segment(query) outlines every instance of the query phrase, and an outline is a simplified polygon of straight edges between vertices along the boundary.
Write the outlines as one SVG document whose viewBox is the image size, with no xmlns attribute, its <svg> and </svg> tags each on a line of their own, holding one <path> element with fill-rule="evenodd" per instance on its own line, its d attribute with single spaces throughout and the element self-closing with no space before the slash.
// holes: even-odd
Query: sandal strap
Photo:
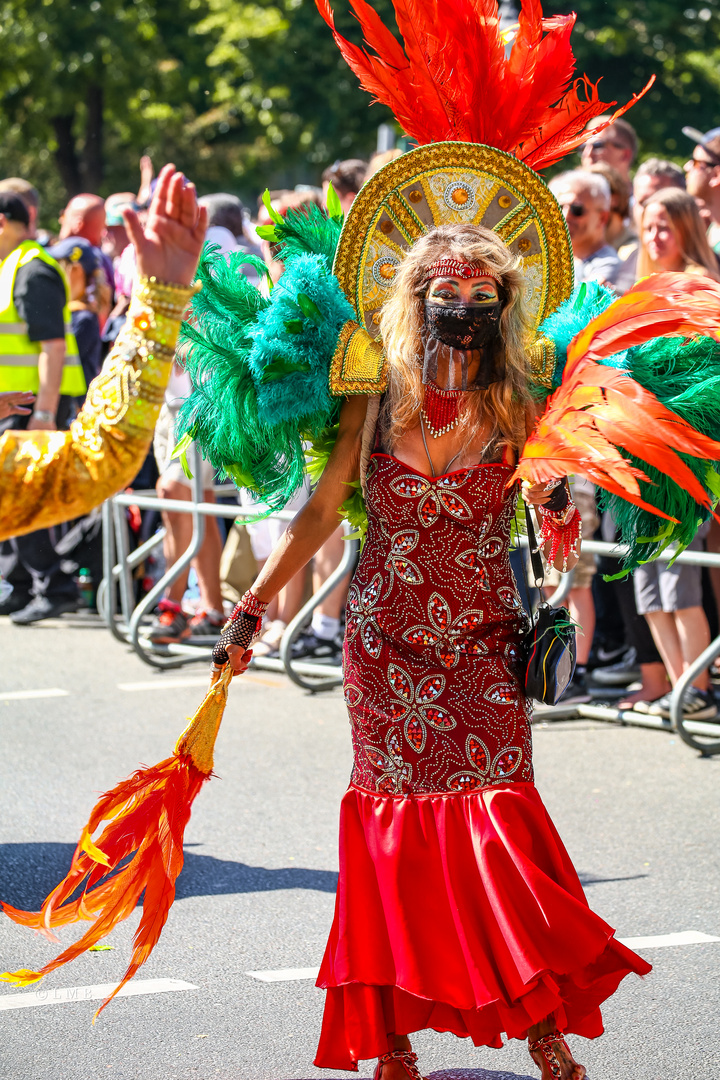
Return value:
<svg viewBox="0 0 720 1080">
<path fill-rule="evenodd" d="M 381 1055 L 378 1060 L 378 1076 L 381 1072 L 382 1065 L 393 1060 L 400 1061 L 410 1080 L 423 1080 L 416 1064 L 417 1060 L 417 1054 L 411 1051 L 400 1050 L 397 1050 Z"/>
<path fill-rule="evenodd" d="M 554 1078 L 561 1078 L 561 1066 L 553 1047 L 555 1044 L 561 1044 L 569 1051 L 564 1034 L 558 1030 L 554 1031 L 533 1041 L 529 1040 L 528 1045 L 530 1053 L 540 1051 L 545 1058 L 549 1066 L 551 1074 Z"/>
</svg>

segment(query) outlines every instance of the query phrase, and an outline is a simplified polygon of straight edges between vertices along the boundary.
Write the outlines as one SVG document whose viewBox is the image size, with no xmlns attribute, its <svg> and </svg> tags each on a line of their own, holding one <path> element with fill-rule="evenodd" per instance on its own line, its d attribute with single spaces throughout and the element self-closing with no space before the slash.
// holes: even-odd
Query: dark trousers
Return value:
<svg viewBox="0 0 720 1080">
<path fill-rule="evenodd" d="M 72 575 L 63 569 L 63 560 L 54 547 L 62 536 L 57 528 L 39 530 L 25 535 L 0 542 L 0 573 L 14 588 L 18 597 L 45 596 L 51 600 L 74 600 L 79 593 Z M 61 397 L 58 412 L 58 428 L 68 427 L 76 411 L 74 399 Z M 0 432 L 9 429 L 26 429 L 29 417 L 15 415 L 0 423 Z"/>
</svg>

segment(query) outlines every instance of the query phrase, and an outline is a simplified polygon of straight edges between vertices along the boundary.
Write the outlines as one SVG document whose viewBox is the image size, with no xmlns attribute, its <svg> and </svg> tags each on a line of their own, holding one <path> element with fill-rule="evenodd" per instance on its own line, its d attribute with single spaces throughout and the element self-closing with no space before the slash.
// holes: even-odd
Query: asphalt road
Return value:
<svg viewBox="0 0 720 1080">
<path fill-rule="evenodd" d="M 87 988 L 116 981 L 126 967 L 136 916 L 112 934 L 112 950 L 88 954 L 43 980 L 41 1004 L 17 1009 L 17 989 L 0 983 L 0 1080 L 312 1080 L 342 1080 L 312 1067 L 323 996 L 309 977 L 263 982 L 247 973 L 317 968 L 331 919 L 337 866 L 337 811 L 350 771 L 350 739 L 340 692 L 312 697 L 278 676 L 255 674 L 235 682 L 216 750 L 216 778 L 200 793 L 186 836 L 186 865 L 178 883 L 178 897 L 159 944 L 136 981 L 161 980 L 165 991 L 116 999 L 91 1027 L 97 1001 L 89 1000 Z M 203 694 L 204 670 L 196 665 L 179 672 L 156 674 L 91 620 L 69 618 L 23 629 L 0 618 L 0 899 L 34 910 L 67 870 L 72 851 L 96 796 L 143 763 L 165 758 Z M 720 938 L 719 807 L 720 759 L 702 759 L 668 734 L 581 721 L 535 728 L 537 783 L 580 874 L 593 907 L 627 939 L 691 931 Z M 628 978 L 604 1010 L 607 1034 L 592 1043 L 576 1038 L 573 1043 L 592 1080 L 715 1080 L 720 1074 L 720 941 L 639 948 L 655 967 L 647 979 Z M 424 1074 L 435 1080 L 524 1080 L 538 1076 L 523 1044 L 515 1042 L 498 1051 L 478 1049 L 449 1035 L 422 1033 L 415 1040 Z M 0 918 L 0 961 L 4 969 L 41 966 L 56 953 L 45 940 Z M 65 696 L 6 698 L 7 693 L 65 690 Z M 65 944 L 78 933 L 69 928 L 59 931 Z M 370 1062 L 361 1064 L 360 1078 L 373 1075 Z M 194 988 L 167 990 L 169 979 Z"/>
</svg>

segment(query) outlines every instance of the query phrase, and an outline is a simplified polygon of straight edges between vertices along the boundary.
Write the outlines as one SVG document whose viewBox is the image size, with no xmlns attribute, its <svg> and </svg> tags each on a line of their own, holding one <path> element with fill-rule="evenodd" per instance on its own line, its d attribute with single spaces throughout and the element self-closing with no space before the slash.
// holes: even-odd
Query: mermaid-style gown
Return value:
<svg viewBox="0 0 720 1080">
<path fill-rule="evenodd" d="M 476 1045 L 501 1046 L 501 1033 L 524 1038 L 529 1027 L 554 1012 L 560 1029 L 593 1038 L 603 1032 L 599 1007 L 628 972 L 647 973 L 651 966 L 613 938 L 613 929 L 589 909 L 576 873 L 533 784 L 529 707 L 522 690 L 518 646 L 525 619 L 509 560 L 509 537 L 516 495 L 505 487 L 512 470 L 505 464 L 475 466 L 431 479 L 386 454 L 373 454 L 367 476 L 368 537 L 349 593 L 344 661 L 345 688 L 354 745 L 354 768 L 340 817 L 340 873 L 334 920 L 318 980 L 327 997 L 316 1066 L 355 1071 L 358 1062 L 386 1052 L 388 1031 L 406 1035 L 426 1027 L 471 1037 Z"/>
</svg>

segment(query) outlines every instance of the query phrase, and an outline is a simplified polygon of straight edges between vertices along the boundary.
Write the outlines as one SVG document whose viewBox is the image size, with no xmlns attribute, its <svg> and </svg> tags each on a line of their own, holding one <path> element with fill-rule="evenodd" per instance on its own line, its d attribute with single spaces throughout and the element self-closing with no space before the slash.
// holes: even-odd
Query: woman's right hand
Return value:
<svg viewBox="0 0 720 1080">
<path fill-rule="evenodd" d="M 228 661 L 233 670 L 234 675 L 242 674 L 246 671 L 252 658 L 253 652 L 251 648 L 245 649 L 240 645 L 227 644 L 226 651 L 228 655 Z"/>
<path fill-rule="evenodd" d="M 143 277 L 155 277 L 162 282 L 186 286 L 192 283 L 207 229 L 207 209 L 198 206 L 196 189 L 171 163 L 161 170 L 144 229 L 136 212 L 128 208 L 123 213 L 126 226 L 136 252 L 138 274 Z"/>
<path fill-rule="evenodd" d="M 233 676 L 244 673 L 247 669 L 253 654 L 252 649 L 245 649 L 241 646 L 229 644 L 225 647 L 228 657 L 228 663 L 231 667 L 233 671 Z M 221 666 L 213 665 L 211 679 L 211 685 L 213 685 L 219 680 L 225 665 Z"/>
<path fill-rule="evenodd" d="M 15 391 L 0 393 L 0 420 L 1 420 L 13 415 L 30 415 L 32 411 L 30 407 L 35 400 L 36 395 L 33 392 Z"/>
</svg>

